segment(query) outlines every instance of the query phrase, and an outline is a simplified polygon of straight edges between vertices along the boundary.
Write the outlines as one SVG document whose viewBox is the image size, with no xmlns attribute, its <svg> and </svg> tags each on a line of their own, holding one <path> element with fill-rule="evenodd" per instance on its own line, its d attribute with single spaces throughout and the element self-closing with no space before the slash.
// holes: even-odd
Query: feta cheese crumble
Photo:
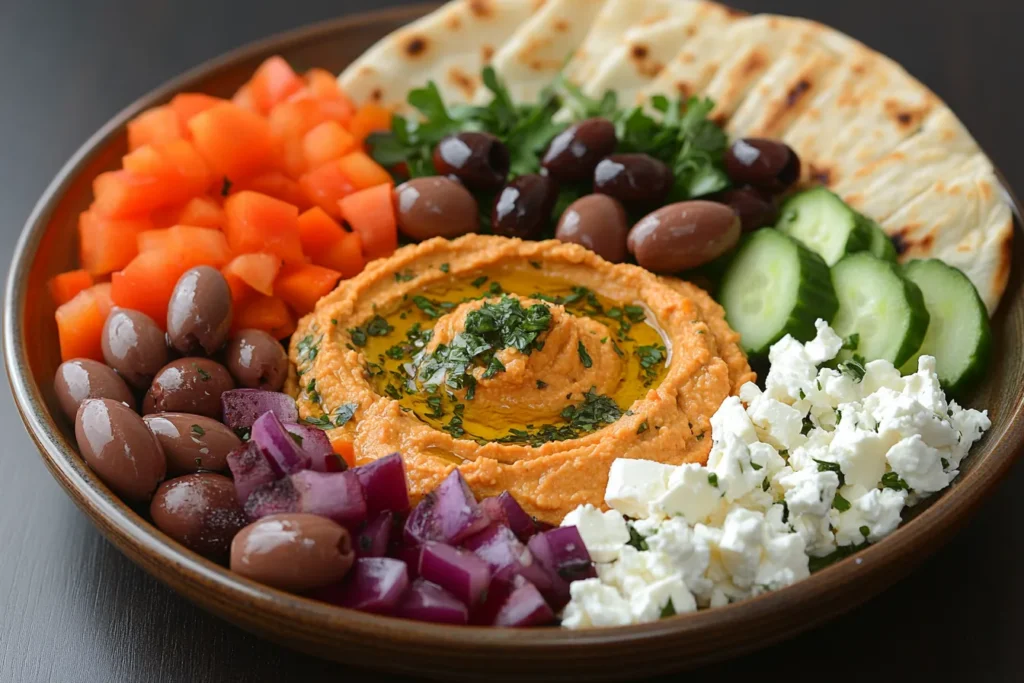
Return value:
<svg viewBox="0 0 1024 683">
<path fill-rule="evenodd" d="M 770 348 L 765 390 L 748 382 L 711 416 L 712 446 L 706 465 L 691 463 L 676 467 L 645 460 L 617 459 L 611 467 L 605 498 L 609 511 L 581 505 L 562 522 L 577 526 L 597 566 L 598 578 L 574 582 L 561 622 L 567 628 L 644 623 L 672 614 L 719 606 L 790 585 L 810 575 L 810 559 L 879 541 L 899 527 L 902 509 L 946 488 L 957 475 L 963 458 L 991 425 L 987 412 L 966 409 L 947 399 L 940 386 L 933 357 L 921 356 L 917 372 L 905 377 L 887 361 L 873 361 L 853 370 L 845 363 L 832 363 L 843 347 L 842 339 L 821 319 L 814 339 L 804 345 L 788 335 Z"/>
</svg>

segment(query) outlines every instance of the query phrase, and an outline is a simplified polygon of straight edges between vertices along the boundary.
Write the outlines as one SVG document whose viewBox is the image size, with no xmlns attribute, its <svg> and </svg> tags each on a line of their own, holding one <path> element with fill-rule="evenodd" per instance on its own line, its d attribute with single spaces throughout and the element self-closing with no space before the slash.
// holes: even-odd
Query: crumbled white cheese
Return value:
<svg viewBox="0 0 1024 683">
<path fill-rule="evenodd" d="M 615 510 L 610 510 L 603 512 L 592 505 L 583 505 L 570 512 L 562 521 L 561 526 L 576 526 L 591 557 L 596 562 L 611 562 L 617 558 L 621 549 L 630 539 L 626 522 L 622 514 Z"/>
<path fill-rule="evenodd" d="M 632 622 L 632 614 L 629 604 L 614 587 L 606 585 L 599 579 L 593 578 L 570 583 L 570 601 L 565 608 L 562 617 L 562 626 L 569 628 L 575 628 L 628 625 Z"/>
<path fill-rule="evenodd" d="M 787 475 L 778 480 L 785 492 L 784 497 L 790 513 L 794 515 L 812 515 L 820 517 L 827 516 L 829 510 L 832 506 L 834 497 L 839 485 L 838 475 L 832 471 L 818 471 L 810 469 L 804 469 Z"/>
<path fill-rule="evenodd" d="M 614 461 L 609 472 L 609 478 L 605 494 L 605 502 L 614 509 L 627 516 L 635 518 L 642 518 L 647 516 L 649 505 L 666 493 L 668 488 L 668 480 L 675 467 L 648 460 L 620 459 Z"/>
<path fill-rule="evenodd" d="M 680 515 L 691 524 L 702 522 L 715 510 L 721 500 L 722 494 L 717 485 L 713 483 L 708 471 L 705 467 L 695 464 L 685 464 L 675 469 L 669 477 L 668 490 L 651 504 L 650 512 L 652 516 L 660 515 L 666 517 Z"/>
</svg>

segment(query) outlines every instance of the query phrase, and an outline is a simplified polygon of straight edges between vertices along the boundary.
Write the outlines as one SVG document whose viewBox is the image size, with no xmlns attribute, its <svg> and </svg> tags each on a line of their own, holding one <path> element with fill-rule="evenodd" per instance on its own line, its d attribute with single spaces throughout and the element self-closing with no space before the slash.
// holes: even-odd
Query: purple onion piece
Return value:
<svg viewBox="0 0 1024 683">
<path fill-rule="evenodd" d="M 344 471 L 347 467 L 343 459 L 338 457 L 334 452 L 326 432 L 318 428 L 300 424 L 293 424 L 283 423 L 284 429 L 298 439 L 297 444 L 311 459 L 311 469 L 320 472 L 331 472 Z M 340 466 L 336 463 L 340 461 Z M 328 463 L 329 458 L 332 462 Z"/>
<path fill-rule="evenodd" d="M 423 578 L 439 585 L 460 600 L 469 608 L 481 603 L 491 579 L 491 570 L 486 562 L 472 553 L 446 544 L 430 541 L 423 546 L 419 572 Z"/>
<path fill-rule="evenodd" d="M 578 580 L 597 577 L 596 570 L 583 541 L 575 525 L 557 528 L 537 534 L 530 539 L 528 547 L 536 561 L 548 573 L 548 585 L 538 584 L 539 588 L 553 607 L 557 609 L 565 605 L 569 599 L 569 583 Z"/>
<path fill-rule="evenodd" d="M 406 563 L 410 579 L 418 578 L 420 575 L 420 566 L 422 554 L 422 547 L 418 545 L 410 545 L 402 544 L 391 553 L 392 556 Z"/>
<path fill-rule="evenodd" d="M 404 464 L 399 453 L 394 453 L 353 469 L 366 493 L 368 508 L 371 514 L 385 510 L 404 512 L 409 510 L 410 504 Z"/>
<path fill-rule="evenodd" d="M 470 612 L 470 623 L 476 625 L 489 626 L 493 624 L 499 612 L 516 586 L 524 580 L 518 577 L 512 581 L 497 577 L 493 577 L 487 589 L 483 602 L 473 608 Z"/>
<path fill-rule="evenodd" d="M 296 403 L 288 394 L 257 389 L 244 388 L 225 391 L 221 396 L 223 421 L 230 429 L 250 428 L 256 420 L 266 412 L 273 412 L 283 423 L 297 423 L 299 418 Z"/>
<path fill-rule="evenodd" d="M 554 621 L 554 613 L 537 588 L 529 582 L 524 582 L 514 589 L 498 612 L 492 625 L 500 627 L 524 627 L 545 625 Z"/>
<path fill-rule="evenodd" d="M 283 478 L 264 485 L 253 491 L 248 497 L 243 507 L 245 513 L 251 522 L 271 515 L 285 513 L 300 512 L 299 494 L 290 478 Z"/>
<path fill-rule="evenodd" d="M 394 519 L 393 512 L 385 511 L 369 521 L 363 529 L 356 535 L 354 545 L 357 555 L 361 557 L 381 557 L 386 556 Z"/>
<path fill-rule="evenodd" d="M 325 517 L 351 529 L 365 521 L 367 517 L 367 509 L 362 489 L 356 476 L 351 472 L 324 473 L 306 470 L 295 473 L 289 477 L 298 496 L 298 511 Z"/>
<path fill-rule="evenodd" d="M 398 616 L 425 622 L 453 624 L 466 624 L 468 620 L 468 610 L 465 605 L 441 587 L 422 579 L 418 579 L 413 582 L 401 601 L 396 612 Z"/>
<path fill-rule="evenodd" d="M 251 443 L 255 443 L 263 453 L 272 468 L 281 476 L 294 473 L 309 468 L 311 463 L 309 456 L 299 445 L 293 435 L 286 430 L 278 417 L 273 412 L 266 412 L 258 418 L 252 425 Z"/>
<path fill-rule="evenodd" d="M 456 545 L 469 536 L 484 528 L 489 522 L 458 469 L 454 469 L 433 492 L 429 493 L 411 513 L 404 528 L 406 541 L 422 543 L 431 540 Z"/>
<path fill-rule="evenodd" d="M 275 481 L 278 477 L 266 459 L 256 445 L 250 442 L 243 444 L 231 452 L 227 457 L 227 462 L 232 474 L 239 504 L 244 505 L 254 491 Z"/>
<path fill-rule="evenodd" d="M 537 525 L 531 516 L 527 514 L 510 493 L 506 491 L 497 496 L 482 500 L 480 504 L 488 518 L 492 521 L 508 526 L 521 541 L 525 542 L 537 532 Z"/>
<path fill-rule="evenodd" d="M 366 612 L 385 614 L 393 613 L 409 585 L 409 580 L 406 564 L 402 561 L 390 558 L 358 558 L 348 576 L 344 588 L 338 598 L 339 605 Z"/>
<path fill-rule="evenodd" d="M 545 589 L 551 584 L 549 572 L 536 562 L 529 549 L 512 532 L 508 527 L 492 523 L 487 528 L 464 541 L 463 547 L 471 551 L 487 563 L 495 577 L 508 581 L 520 576 Z"/>
</svg>

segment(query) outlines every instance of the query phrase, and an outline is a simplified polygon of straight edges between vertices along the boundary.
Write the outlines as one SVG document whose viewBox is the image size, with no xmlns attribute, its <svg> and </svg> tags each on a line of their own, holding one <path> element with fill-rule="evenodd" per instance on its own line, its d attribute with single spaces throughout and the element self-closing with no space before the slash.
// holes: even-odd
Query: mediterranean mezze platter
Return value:
<svg viewBox="0 0 1024 683">
<path fill-rule="evenodd" d="M 894 533 L 911 507 L 942 494 L 991 426 L 989 407 L 973 400 L 997 350 L 990 323 L 1009 280 L 1013 217 L 990 162 L 945 103 L 896 64 L 845 35 L 806 19 L 741 13 L 703 0 L 456 0 L 383 38 L 339 74 L 320 69 L 298 72 L 282 57 L 268 58 L 230 99 L 185 91 L 128 122 L 128 151 L 118 168 L 93 178 L 93 204 L 79 216 L 79 267 L 50 279 L 62 359 L 53 387 L 84 461 L 109 488 L 184 547 L 266 586 L 354 610 L 434 623 L 502 627 L 621 628 L 726 606 L 786 588 Z"/>
</svg>

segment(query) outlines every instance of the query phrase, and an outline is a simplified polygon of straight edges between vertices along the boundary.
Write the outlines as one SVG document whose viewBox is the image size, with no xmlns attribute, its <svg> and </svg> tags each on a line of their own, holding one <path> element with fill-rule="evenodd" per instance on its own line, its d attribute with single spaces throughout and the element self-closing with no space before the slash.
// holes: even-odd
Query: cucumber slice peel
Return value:
<svg viewBox="0 0 1024 683">
<path fill-rule="evenodd" d="M 788 199 L 781 208 L 777 229 L 796 239 L 821 256 L 830 267 L 846 255 L 868 249 L 871 244 L 871 231 L 863 218 L 834 193 L 823 187 L 817 187 L 797 194 Z"/>
</svg>

